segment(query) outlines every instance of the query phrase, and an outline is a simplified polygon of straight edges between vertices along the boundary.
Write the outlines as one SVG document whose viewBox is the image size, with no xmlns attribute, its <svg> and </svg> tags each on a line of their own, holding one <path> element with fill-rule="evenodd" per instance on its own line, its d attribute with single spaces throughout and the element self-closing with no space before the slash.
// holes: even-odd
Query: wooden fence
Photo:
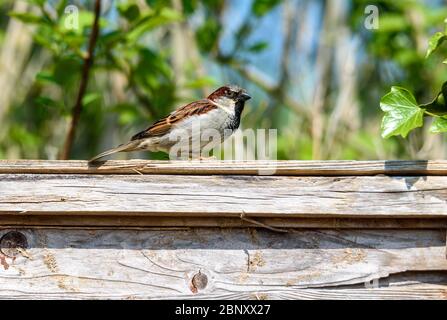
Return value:
<svg viewBox="0 0 447 320">
<path fill-rule="evenodd" d="M 109 161 L 97 167 L 89 167 L 86 161 L 0 161 L 0 299 L 34 298 L 193 299 L 347 299 L 352 298 L 405 299 L 447 299 L 447 161 L 336 161 L 234 162 L 208 161 L 199 162 Z"/>
</svg>

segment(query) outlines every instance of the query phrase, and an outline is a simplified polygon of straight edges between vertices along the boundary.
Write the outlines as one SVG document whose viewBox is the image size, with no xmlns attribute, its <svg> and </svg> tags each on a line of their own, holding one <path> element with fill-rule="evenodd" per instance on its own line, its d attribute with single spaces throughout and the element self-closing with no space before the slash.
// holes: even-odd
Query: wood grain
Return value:
<svg viewBox="0 0 447 320">
<path fill-rule="evenodd" d="M 131 175 L 0 174 L 0 212 L 1 216 L 14 215 L 42 215 L 69 216 L 73 215 L 171 217 L 226 217 L 239 218 L 242 213 L 251 218 L 261 217 L 288 218 L 428 218 L 432 219 L 447 218 L 447 177 L 442 176 L 408 177 L 373 176 L 329 177 L 236 176 Z"/>
<path fill-rule="evenodd" d="M 447 161 L 398 162 L 312 161 L 230 163 L 217 161 L 197 162 L 111 161 L 97 168 L 88 167 L 85 161 L 0 161 L 0 299 L 332 299 L 447 299 L 446 231 L 447 227 Z M 3 250 L 1 237 L 13 229 L 26 236 L 27 248 L 16 252 L 16 257 L 7 256 L 13 249 Z M 208 278 L 205 288 L 197 288 L 191 280 L 199 271 Z M 262 225 L 286 229 L 288 233 L 277 233 L 258 227 Z"/>
<path fill-rule="evenodd" d="M 447 175 L 447 161 L 443 160 L 397 161 L 219 161 L 215 160 L 205 161 L 150 161 L 146 160 L 106 161 L 94 166 L 89 166 L 87 161 L 76 160 L 64 161 L 32 160 L 0 160 L 0 173 L 76 174 L 150 174 L 221 175 L 275 175 L 298 176 L 315 176 L 376 175 L 380 174 L 393 175 Z"/>
<path fill-rule="evenodd" d="M 336 231 L 332 230 L 296 231 L 286 234 L 281 234 L 263 230 L 243 229 L 194 228 L 189 230 L 149 231 L 50 229 L 16 229 L 27 237 L 28 248 L 14 259 L 2 255 L 2 264 L 0 268 L 0 298 L 9 299 L 37 298 L 42 299 L 271 299 L 344 299 L 348 298 L 365 299 L 447 299 L 447 261 L 445 257 L 445 232 L 438 230 L 378 230 L 360 231 L 356 230 Z M 192 290 L 191 279 L 199 271 L 207 276 L 208 284 L 202 290 Z M 1 230 L 0 236 L 9 231 Z"/>
</svg>

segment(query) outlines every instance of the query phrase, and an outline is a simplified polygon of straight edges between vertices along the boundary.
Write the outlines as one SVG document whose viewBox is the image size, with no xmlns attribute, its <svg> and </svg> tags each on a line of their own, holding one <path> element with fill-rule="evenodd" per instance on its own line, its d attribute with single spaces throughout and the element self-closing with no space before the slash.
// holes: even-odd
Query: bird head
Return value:
<svg viewBox="0 0 447 320">
<path fill-rule="evenodd" d="M 238 86 L 234 85 L 228 85 L 221 87 L 208 96 L 208 99 L 218 103 L 228 104 L 232 104 L 234 105 L 238 103 L 243 103 L 252 98 L 246 91 Z"/>
</svg>

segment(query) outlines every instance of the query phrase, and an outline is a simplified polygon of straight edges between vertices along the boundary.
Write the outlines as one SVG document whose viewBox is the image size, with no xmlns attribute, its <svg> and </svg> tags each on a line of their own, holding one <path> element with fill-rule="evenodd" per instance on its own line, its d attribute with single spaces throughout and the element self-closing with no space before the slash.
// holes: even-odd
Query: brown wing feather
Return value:
<svg viewBox="0 0 447 320">
<path fill-rule="evenodd" d="M 202 100 L 196 101 L 182 107 L 181 107 L 173 112 L 168 116 L 159 120 L 143 131 L 138 133 L 131 138 L 131 141 L 145 138 L 161 136 L 167 133 L 171 129 L 174 124 L 183 119 L 190 116 L 199 115 L 207 112 L 213 109 L 218 108 L 214 102 L 208 99 L 204 99 Z"/>
</svg>

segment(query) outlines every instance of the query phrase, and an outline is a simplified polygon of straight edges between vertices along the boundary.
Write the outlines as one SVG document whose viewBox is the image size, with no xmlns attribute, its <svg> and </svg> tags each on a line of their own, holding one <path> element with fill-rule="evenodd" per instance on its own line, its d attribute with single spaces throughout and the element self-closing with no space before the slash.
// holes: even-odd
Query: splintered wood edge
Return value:
<svg viewBox="0 0 447 320">
<path fill-rule="evenodd" d="M 396 161 L 290 161 L 227 161 L 223 160 L 187 161 L 113 160 L 91 164 L 83 160 L 60 161 L 56 160 L 0 160 L 0 174 L 127 174 L 131 175 L 142 174 L 204 175 L 273 175 L 296 176 L 344 176 L 348 175 L 359 176 L 377 175 L 381 174 L 390 175 L 447 175 L 447 161 L 442 160 Z"/>
</svg>

